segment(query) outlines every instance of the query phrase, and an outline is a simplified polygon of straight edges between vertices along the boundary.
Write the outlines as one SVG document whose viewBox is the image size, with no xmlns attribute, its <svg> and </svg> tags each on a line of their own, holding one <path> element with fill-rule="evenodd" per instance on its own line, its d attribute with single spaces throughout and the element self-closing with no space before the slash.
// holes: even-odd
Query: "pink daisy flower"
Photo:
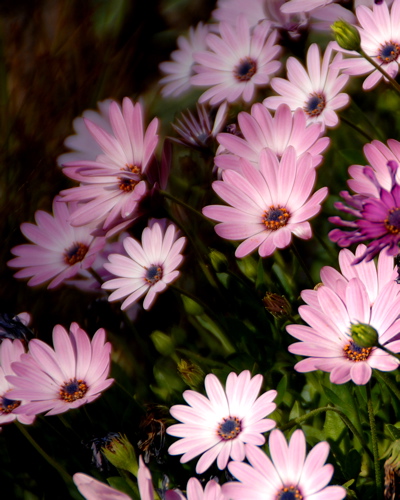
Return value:
<svg viewBox="0 0 400 500">
<path fill-rule="evenodd" d="M 44 412 L 48 415 L 59 414 L 91 402 L 98 398 L 104 390 L 113 383 L 113 379 L 109 379 L 111 343 L 105 341 L 105 329 L 98 329 L 91 341 L 85 331 L 81 329 L 77 323 L 71 323 L 69 335 L 61 325 L 56 325 L 53 330 L 53 338 L 54 350 L 41 340 L 34 339 L 29 342 L 29 353 L 21 355 L 20 361 L 14 362 L 11 367 L 16 375 L 7 376 L 8 381 L 15 387 L 9 394 L 11 399 L 21 399 L 30 401 L 14 409 L 17 414 L 35 415 Z"/>
<path fill-rule="evenodd" d="M 234 102 L 241 98 L 246 102 L 251 102 L 257 87 L 269 84 L 271 74 L 276 73 L 282 64 L 276 58 L 280 51 L 280 46 L 274 45 L 277 38 L 277 31 L 271 30 L 270 22 L 262 22 L 251 31 L 245 16 L 239 16 L 235 27 L 225 23 L 219 23 L 219 34 L 209 33 L 206 39 L 209 50 L 195 53 L 194 58 L 199 64 L 193 68 L 198 73 L 192 77 L 191 83 L 196 86 L 204 86 L 211 87 L 198 98 L 200 103 L 209 101 L 211 105 L 217 105 L 223 101 Z"/>
<path fill-rule="evenodd" d="M 141 500 L 155 500 L 154 490 L 151 473 L 147 466 L 144 463 L 141 455 L 139 458 L 139 466 L 137 480 L 138 478 L 138 486 Z M 186 500 L 183 494 L 178 490 L 166 490 L 162 492 L 165 494 L 161 497 L 165 500 Z"/>
<path fill-rule="evenodd" d="M 308 12 L 321 7 L 324 7 L 336 0 L 290 0 L 281 5 L 281 11 L 286 14 L 293 13 Z"/>
<path fill-rule="evenodd" d="M 367 384 L 374 368 L 383 371 L 394 371 L 400 363 L 397 359 L 376 347 L 362 349 L 351 337 L 351 326 L 360 324 L 369 325 L 376 330 L 380 343 L 395 353 L 400 351 L 400 340 L 397 340 L 400 329 L 400 285 L 395 281 L 396 275 L 392 258 L 381 252 L 377 268 L 373 261 L 367 262 L 363 261 L 353 267 L 354 259 L 365 253 L 365 246 L 359 244 L 355 256 L 348 250 L 341 250 L 339 260 L 342 274 L 327 266 L 320 272 L 324 284 L 316 290 L 307 290 L 302 293 L 302 298 L 308 304 L 299 308 L 300 317 L 310 326 L 290 325 L 286 327 L 288 332 L 300 341 L 288 347 L 291 353 L 309 357 L 295 364 L 295 369 L 300 372 L 319 370 L 330 372 L 331 383 L 341 384 L 351 380 L 358 385 Z"/>
<path fill-rule="evenodd" d="M 299 107 L 305 111 L 310 123 L 319 122 L 328 127 L 334 127 L 339 121 L 336 110 L 341 109 L 349 103 L 349 95 L 340 92 L 349 79 L 349 75 L 339 75 L 339 70 L 334 68 L 331 63 L 331 59 L 333 51 L 332 41 L 327 47 L 321 63 L 320 50 L 318 45 L 314 43 L 310 47 L 307 54 L 307 71 L 295 57 L 289 57 L 287 61 L 287 68 L 288 80 L 280 78 L 272 78 L 271 87 L 281 95 L 268 97 L 262 102 L 266 107 L 272 109 L 277 109 L 280 104 L 285 103 L 294 111 Z M 336 62 L 342 59 L 342 54 L 336 54 L 332 62 Z"/>
<path fill-rule="evenodd" d="M 325 464 L 330 449 L 328 442 L 319 442 L 306 456 L 306 442 L 303 431 L 298 429 L 292 434 L 288 445 L 283 433 L 279 430 L 273 430 L 270 435 L 269 444 L 271 459 L 261 450 L 255 447 L 249 450 L 247 458 L 250 464 L 235 462 L 229 464 L 229 471 L 240 481 L 224 483 L 222 489 L 227 498 L 234 500 L 264 500 L 293 499 L 312 500 L 316 499 L 331 500 L 340 500 L 346 497 L 346 489 L 340 486 L 327 486 L 332 477 L 335 468 L 330 464 Z"/>
<path fill-rule="evenodd" d="M 101 287 L 107 290 L 115 290 L 109 297 L 109 302 L 127 297 L 122 304 L 121 309 L 126 309 L 146 294 L 143 304 L 144 309 L 149 309 L 153 303 L 158 293 L 164 291 L 171 282 L 177 279 L 180 273 L 177 269 L 183 259 L 181 252 L 186 242 L 186 237 L 180 237 L 177 229 L 174 224 L 167 225 L 165 220 L 152 220 L 142 234 L 142 244 L 130 237 L 124 238 L 123 245 L 128 255 L 113 254 L 109 255 L 109 263 L 104 264 L 105 269 L 118 277 L 105 282 Z"/>
<path fill-rule="evenodd" d="M 180 35 L 177 40 L 178 50 L 171 52 L 171 61 L 162 62 L 159 66 L 160 70 L 166 75 L 159 82 L 163 86 L 161 90 L 163 97 L 177 97 L 187 92 L 192 86 L 190 80 L 194 73 L 193 69 L 195 62 L 193 56 L 195 52 L 207 50 L 206 37 L 209 32 L 209 27 L 201 22 L 195 28 L 190 26 L 187 36 Z"/>
<path fill-rule="evenodd" d="M 388 74 L 393 78 L 396 78 L 399 69 L 400 55 L 400 0 L 394 0 L 390 10 L 386 2 L 375 3 L 371 9 L 364 5 L 358 6 L 356 10 L 357 21 L 361 27 L 356 26 L 360 34 L 361 42 L 361 47 L 365 53 L 373 59 Z M 361 75 L 370 74 L 363 82 L 363 89 L 369 90 L 379 83 L 383 77 L 382 73 L 377 70 L 365 59 L 356 52 L 343 50 L 336 44 L 335 49 L 347 54 L 357 56 L 341 60 L 335 61 L 334 66 L 339 69 L 343 69 L 345 74 L 352 75 Z"/>
<path fill-rule="evenodd" d="M 108 111 L 108 117 L 101 116 L 95 121 L 85 117 L 78 119 L 79 128 L 75 125 L 79 132 L 84 126 L 87 130 L 83 136 L 68 142 L 79 147 L 75 160 L 63 163 L 63 172 L 69 177 L 81 183 L 79 187 L 70 188 L 60 193 L 65 201 L 74 201 L 82 203 L 70 216 L 71 225 L 78 226 L 89 224 L 102 226 L 105 231 L 125 221 L 125 228 L 137 216 L 137 205 L 147 192 L 146 174 L 158 142 L 157 128 L 159 119 L 154 118 L 148 128 L 144 131 L 143 112 L 140 102 L 135 104 L 127 97 L 122 101 L 122 108 L 114 101 L 102 108 Z M 86 146 L 81 146 L 89 136 L 91 142 Z M 81 157 L 78 152 L 85 148 Z M 103 124 L 106 118 L 107 126 L 97 124 Z"/>
<path fill-rule="evenodd" d="M 21 341 L 17 340 L 12 341 L 8 339 L 4 339 L 1 343 L 0 348 L 0 425 L 3 425 L 12 422 L 16 419 L 23 424 L 32 424 L 35 419 L 35 415 L 27 415 L 23 413 L 18 414 L 14 412 L 20 405 L 26 403 L 26 401 L 13 399 L 9 398 L 9 392 L 15 387 L 5 378 L 10 375 L 15 375 L 11 365 L 14 361 L 19 361 L 22 354 L 26 352 Z"/>
<path fill-rule="evenodd" d="M 321 154 L 329 145 L 329 138 L 321 136 L 324 129 L 319 123 L 307 124 L 306 113 L 299 107 L 293 115 L 289 107 L 285 104 L 280 104 L 273 118 L 267 109 L 261 103 L 255 103 L 251 109 L 251 114 L 241 111 L 238 116 L 238 121 L 243 137 L 227 133 L 219 133 L 216 140 L 225 148 L 225 152 L 215 157 L 215 164 L 222 169 L 230 168 L 236 170 L 240 170 L 240 157 L 245 158 L 257 168 L 261 152 L 264 148 L 270 148 L 278 157 L 282 156 L 287 147 L 293 146 L 299 159 L 306 152 L 311 153 L 313 166 L 317 166 L 322 162 L 323 158 Z"/>
<path fill-rule="evenodd" d="M 228 500 L 228 497 L 225 496 L 221 487 L 215 480 L 209 480 L 205 487 L 204 492 L 199 480 L 195 478 L 190 478 L 187 484 L 187 500 Z"/>
<path fill-rule="evenodd" d="M 170 445 L 168 452 L 172 455 L 183 455 L 180 462 L 185 463 L 198 455 L 202 455 L 197 464 L 196 473 L 204 473 L 217 458 L 217 464 L 220 470 L 225 468 L 230 457 L 235 460 L 243 461 L 250 448 L 264 444 L 266 438 L 261 434 L 268 431 L 276 425 L 273 420 L 263 418 L 275 410 L 276 405 L 272 402 L 278 393 L 272 389 L 257 398 L 264 378 L 259 374 L 251 378 L 250 371 L 246 370 L 237 375 L 233 372 L 228 375 L 225 390 L 216 376 L 212 374 L 205 376 L 205 387 L 208 398 L 192 390 L 188 390 L 183 393 L 184 398 L 190 406 L 176 405 L 170 409 L 171 415 L 183 423 L 172 425 L 167 429 L 167 433 L 173 436 L 184 438 Z"/>
<path fill-rule="evenodd" d="M 244 240 L 236 249 L 235 255 L 240 258 L 245 257 L 257 248 L 261 257 L 269 256 L 278 248 L 285 248 L 290 244 L 292 233 L 303 239 L 309 239 L 312 235 L 309 219 L 320 211 L 322 202 L 329 192 L 326 187 L 320 189 L 310 197 L 315 182 L 316 174 L 312 164 L 311 154 L 307 153 L 297 160 L 294 148 L 290 146 L 285 151 L 280 162 L 272 151 L 266 148 L 261 153 L 258 170 L 246 160 L 241 160 L 241 173 L 231 170 L 225 170 L 222 174 L 222 181 L 214 181 L 213 186 L 214 191 L 231 206 L 212 205 L 203 208 L 203 212 L 207 217 L 222 222 L 214 228 L 218 235 L 226 239 L 237 240 Z"/>
<path fill-rule="evenodd" d="M 82 473 L 75 473 L 73 476 L 73 480 L 76 486 L 83 497 L 87 500 L 131 500 L 130 496 L 109 486 L 104 483 L 99 481 L 92 477 Z"/>
<path fill-rule="evenodd" d="M 85 227 L 78 228 L 71 226 L 69 219 L 77 204 L 66 204 L 58 195 L 53 202 L 53 216 L 41 210 L 36 211 L 35 216 L 36 224 L 26 223 L 21 224 L 21 230 L 25 237 L 33 243 L 15 246 L 11 251 L 16 257 L 7 263 L 11 268 L 23 268 L 14 275 L 17 278 L 30 278 L 27 285 L 34 286 L 50 281 L 48 288 L 50 289 L 75 276 L 83 270 L 90 268 L 96 258 L 97 254 L 103 247 L 106 239 L 93 237 L 90 233 L 93 228 Z"/>
</svg>

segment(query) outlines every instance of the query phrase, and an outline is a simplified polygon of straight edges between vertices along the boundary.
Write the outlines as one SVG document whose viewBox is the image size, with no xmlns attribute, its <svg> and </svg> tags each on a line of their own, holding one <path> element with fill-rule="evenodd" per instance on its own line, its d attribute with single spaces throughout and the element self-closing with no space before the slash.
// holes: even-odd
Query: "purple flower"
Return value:
<svg viewBox="0 0 400 500">
<path fill-rule="evenodd" d="M 56 325 L 53 331 L 54 350 L 41 340 L 34 339 L 29 342 L 29 353 L 21 355 L 20 361 L 14 362 L 11 367 L 16 375 L 10 375 L 6 378 L 15 388 L 9 393 L 11 399 L 21 399 L 29 401 L 16 408 L 15 412 L 19 414 L 34 415 L 47 411 L 47 415 L 59 414 L 91 402 L 98 398 L 104 390 L 113 383 L 113 379 L 109 379 L 111 343 L 105 341 L 105 329 L 99 329 L 91 341 L 85 331 L 81 329 L 77 323 L 71 323 L 70 334 L 60 325 Z"/>
<path fill-rule="evenodd" d="M 225 468 L 230 457 L 235 460 L 243 461 L 250 448 L 264 444 L 266 438 L 261 434 L 268 431 L 276 425 L 273 420 L 263 418 L 274 410 L 276 405 L 272 402 L 277 395 L 277 391 L 271 390 L 258 397 L 263 378 L 260 374 L 251 378 L 249 370 L 245 370 L 238 375 L 232 372 L 227 378 L 225 390 L 216 376 L 212 374 L 207 375 L 205 379 L 206 397 L 192 390 L 184 391 L 183 396 L 189 405 L 175 405 L 170 409 L 171 415 L 183 423 L 172 425 L 167 429 L 167 433 L 182 439 L 172 444 L 168 450 L 171 455 L 183 454 L 180 462 L 185 463 L 198 455 L 202 455 L 196 466 L 196 472 L 200 474 L 207 470 L 216 459 L 218 466 L 221 470 Z"/>
<path fill-rule="evenodd" d="M 280 430 L 273 430 L 270 435 L 269 444 L 271 459 L 261 450 L 254 447 L 250 449 L 247 458 L 250 463 L 231 462 L 228 467 L 230 472 L 240 481 L 226 483 L 221 487 L 227 498 L 234 500 L 280 500 L 287 499 L 318 500 L 340 500 L 346 497 L 346 489 L 340 486 L 327 486 L 332 477 L 334 470 L 333 466 L 325 463 L 329 453 L 329 443 L 320 441 L 306 456 L 306 442 L 303 431 L 296 429 L 287 445 L 284 435 Z"/>
</svg>

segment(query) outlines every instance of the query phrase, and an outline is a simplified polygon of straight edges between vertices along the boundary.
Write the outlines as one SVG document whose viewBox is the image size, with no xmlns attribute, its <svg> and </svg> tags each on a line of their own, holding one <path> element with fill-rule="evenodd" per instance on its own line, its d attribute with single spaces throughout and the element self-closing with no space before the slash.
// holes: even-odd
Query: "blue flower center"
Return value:
<svg viewBox="0 0 400 500">
<path fill-rule="evenodd" d="M 163 271 L 161 266 L 159 266 L 153 265 L 146 269 L 146 273 L 144 278 L 147 283 L 151 285 L 153 285 L 159 281 L 162 277 L 163 275 Z"/>
<path fill-rule="evenodd" d="M 70 248 L 65 251 L 64 256 L 64 262 L 69 265 L 71 266 L 83 260 L 88 250 L 88 246 L 82 243 L 74 243 Z"/>
<path fill-rule="evenodd" d="M 13 400 L 4 396 L 0 398 L 1 399 L 0 408 L 0 414 L 8 414 L 10 413 L 21 404 L 21 402 L 17 400 Z"/>
<path fill-rule="evenodd" d="M 294 486 L 286 487 L 286 486 L 282 488 L 281 489 L 276 496 L 276 500 L 301 500 L 304 498 L 301 494 L 299 489 Z"/>
<path fill-rule="evenodd" d="M 61 399 L 67 402 L 72 402 L 78 399 L 83 398 L 86 393 L 88 389 L 87 385 L 83 380 L 74 378 L 76 379 L 71 379 L 63 384 L 60 389 L 59 394 Z"/>
<path fill-rule="evenodd" d="M 400 208 L 394 208 L 389 211 L 388 217 L 384 220 L 384 222 L 385 226 L 388 231 L 389 232 L 393 234 L 398 234 L 400 231 Z"/>
<path fill-rule="evenodd" d="M 364 361 L 368 358 L 372 349 L 371 347 L 366 348 L 359 346 L 355 341 L 351 341 L 343 348 L 344 354 L 345 352 L 345 357 L 351 361 L 357 362 Z"/>
<path fill-rule="evenodd" d="M 285 207 L 276 206 L 270 206 L 269 210 L 265 210 L 262 221 L 267 229 L 274 231 L 286 225 L 290 217 L 290 213 L 288 211 Z"/>
<path fill-rule="evenodd" d="M 308 101 L 306 101 L 303 110 L 310 116 L 315 117 L 320 115 L 325 108 L 326 104 L 325 96 L 321 93 L 314 93 L 310 95 Z"/>
<path fill-rule="evenodd" d="M 241 421 L 237 417 L 233 417 L 229 416 L 229 417 L 223 419 L 223 420 L 218 426 L 217 433 L 222 439 L 226 441 L 231 440 L 235 438 L 240 434 L 241 430 Z"/>
<path fill-rule="evenodd" d="M 241 59 L 238 65 L 234 69 L 234 75 L 236 79 L 243 82 L 248 81 L 252 78 L 257 71 L 257 62 L 253 59 L 249 57 L 244 57 L 246 58 Z"/>
<path fill-rule="evenodd" d="M 400 53 L 400 45 L 397 43 L 390 41 L 384 45 L 382 44 L 377 57 L 382 63 L 389 63 L 393 61 L 397 60 L 398 57 Z"/>
</svg>

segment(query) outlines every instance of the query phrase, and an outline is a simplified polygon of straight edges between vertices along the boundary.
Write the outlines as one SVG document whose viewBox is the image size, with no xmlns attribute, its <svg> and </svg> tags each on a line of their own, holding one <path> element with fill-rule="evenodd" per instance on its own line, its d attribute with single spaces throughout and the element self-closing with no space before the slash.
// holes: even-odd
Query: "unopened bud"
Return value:
<svg viewBox="0 0 400 500">
<path fill-rule="evenodd" d="M 356 27 L 343 20 L 339 20 L 334 22 L 331 26 L 336 41 L 340 47 L 346 50 L 360 51 L 361 47 L 361 40 L 359 32 Z"/>
<path fill-rule="evenodd" d="M 263 299 L 263 303 L 267 311 L 271 314 L 276 318 L 281 318 L 287 316 L 291 314 L 291 308 L 290 304 L 285 297 L 268 291 Z"/>
<path fill-rule="evenodd" d="M 350 330 L 353 341 L 361 348 L 369 348 L 377 346 L 379 343 L 379 336 L 377 331 L 370 325 L 361 323 L 352 324 Z"/>
<path fill-rule="evenodd" d="M 134 449 L 132 445 L 126 437 L 120 435 L 111 440 L 107 447 L 102 448 L 102 452 L 110 463 L 119 469 L 127 470 L 137 477 L 138 469 L 138 465 Z"/>
<path fill-rule="evenodd" d="M 150 336 L 157 351 L 164 356 L 170 356 L 174 352 L 175 348 L 174 344 L 171 338 L 166 334 L 161 331 L 157 330 L 152 332 Z"/>
<path fill-rule="evenodd" d="M 228 267 L 228 263 L 227 259 L 224 254 L 218 251 L 213 249 L 210 253 L 209 256 L 211 263 L 213 267 L 216 272 L 226 272 Z"/>
<path fill-rule="evenodd" d="M 202 369 L 197 365 L 187 360 L 181 359 L 177 366 L 179 374 L 191 389 L 196 389 L 203 383 L 205 375 Z"/>
</svg>

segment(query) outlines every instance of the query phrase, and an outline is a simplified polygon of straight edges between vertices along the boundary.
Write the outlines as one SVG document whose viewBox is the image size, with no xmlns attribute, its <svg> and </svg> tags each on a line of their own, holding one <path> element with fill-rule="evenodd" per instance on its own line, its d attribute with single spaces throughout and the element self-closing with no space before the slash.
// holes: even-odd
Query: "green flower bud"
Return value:
<svg viewBox="0 0 400 500">
<path fill-rule="evenodd" d="M 356 27 L 350 24 L 343 20 L 339 20 L 334 22 L 331 26 L 336 41 L 340 47 L 347 50 L 360 51 L 361 47 L 361 40 L 359 32 Z"/>
<path fill-rule="evenodd" d="M 210 253 L 209 256 L 211 263 L 213 267 L 216 272 L 226 272 L 228 268 L 228 263 L 227 259 L 224 254 L 218 251 L 213 249 Z"/>
<path fill-rule="evenodd" d="M 202 369 L 198 365 L 186 360 L 182 359 L 178 364 L 177 368 L 180 375 L 184 381 L 190 387 L 194 390 L 198 389 L 201 384 L 203 383 L 205 375 Z"/>
<path fill-rule="evenodd" d="M 371 325 L 360 323 L 351 325 L 350 332 L 353 340 L 359 347 L 364 348 L 371 348 L 379 344 L 379 337 L 378 333 Z"/>
<path fill-rule="evenodd" d="M 138 469 L 138 465 L 134 449 L 133 447 L 125 435 L 123 436 L 119 435 L 119 437 L 113 438 L 107 446 L 102 448 L 102 452 L 109 462 L 119 469 L 127 470 L 137 477 Z"/>
<path fill-rule="evenodd" d="M 175 346 L 171 338 L 167 335 L 161 331 L 157 330 L 152 332 L 150 336 L 157 351 L 164 356 L 169 356 L 175 351 Z"/>
<path fill-rule="evenodd" d="M 267 311 L 271 314 L 276 318 L 281 318 L 287 316 L 291 314 L 291 305 L 285 297 L 268 291 L 263 299 L 263 303 Z"/>
</svg>

